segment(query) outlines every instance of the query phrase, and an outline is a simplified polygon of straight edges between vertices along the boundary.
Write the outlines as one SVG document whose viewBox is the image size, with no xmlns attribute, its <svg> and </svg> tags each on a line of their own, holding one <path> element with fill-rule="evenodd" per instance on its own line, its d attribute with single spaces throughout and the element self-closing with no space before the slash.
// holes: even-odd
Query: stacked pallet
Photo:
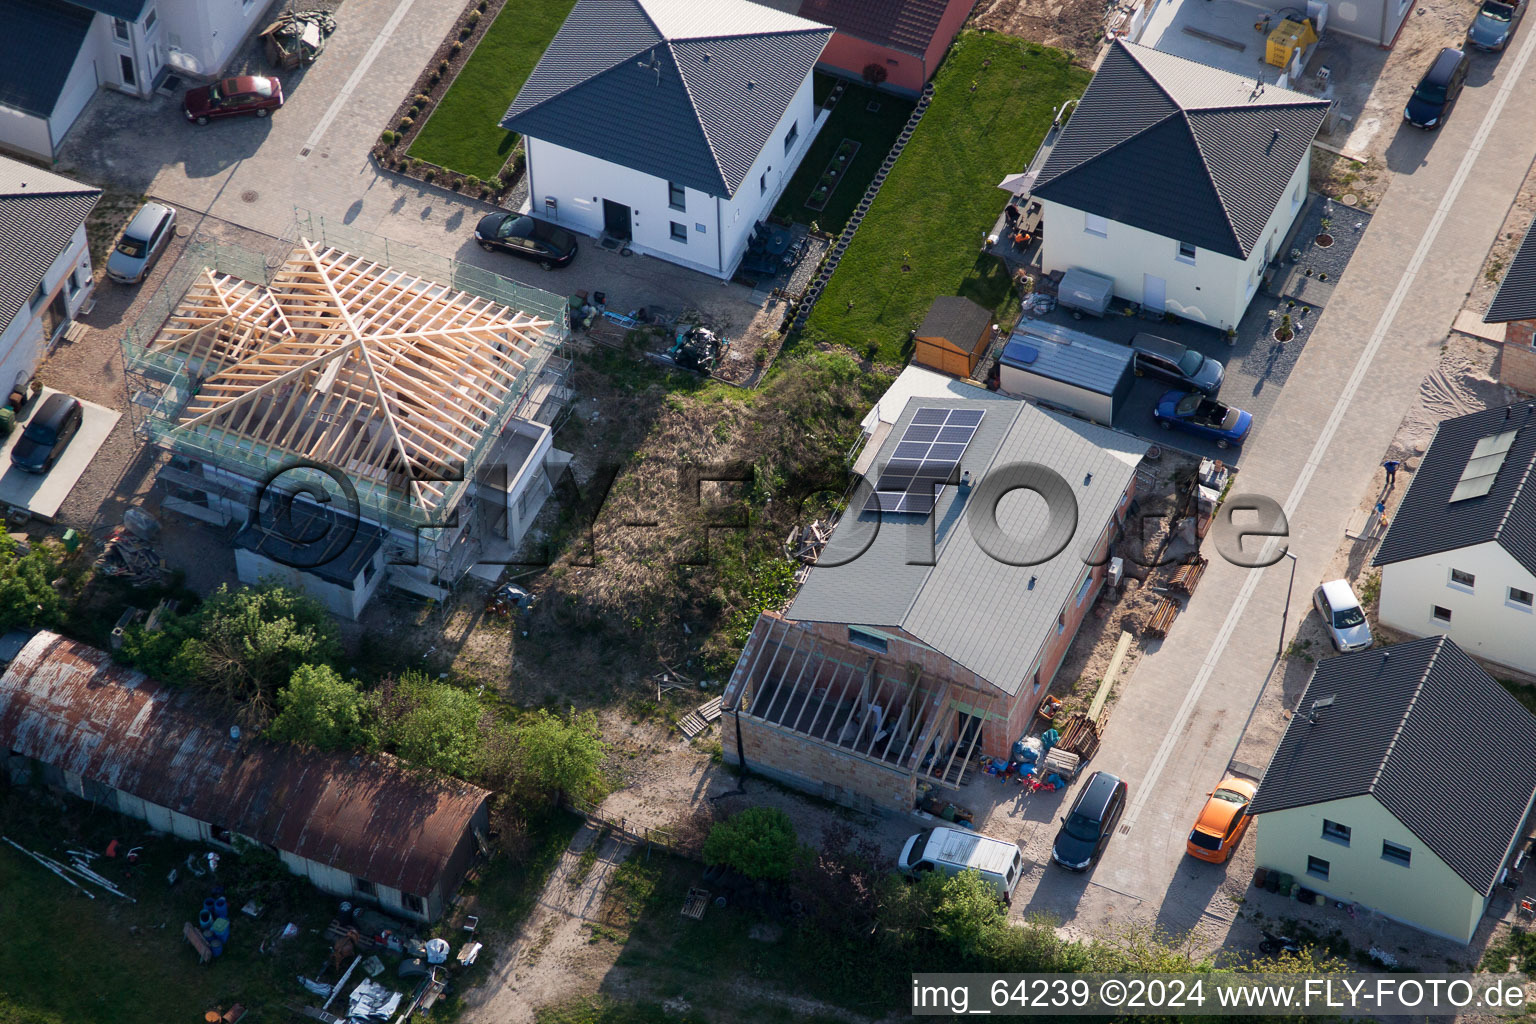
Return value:
<svg viewBox="0 0 1536 1024">
<path fill-rule="evenodd" d="M 1103 717 L 1098 722 L 1081 712 L 1073 712 L 1057 727 L 1061 737 L 1055 748 L 1074 754 L 1082 762 L 1090 761 L 1099 746 Z"/>
<path fill-rule="evenodd" d="M 709 725 L 721 716 L 722 699 L 717 697 L 691 711 L 679 721 L 679 727 L 685 737 L 691 740 L 705 730 Z"/>
<path fill-rule="evenodd" d="M 1162 638 L 1166 636 L 1171 625 L 1179 610 L 1179 604 L 1173 599 L 1165 596 L 1157 605 L 1143 628 L 1142 635 L 1148 638 Z"/>
</svg>

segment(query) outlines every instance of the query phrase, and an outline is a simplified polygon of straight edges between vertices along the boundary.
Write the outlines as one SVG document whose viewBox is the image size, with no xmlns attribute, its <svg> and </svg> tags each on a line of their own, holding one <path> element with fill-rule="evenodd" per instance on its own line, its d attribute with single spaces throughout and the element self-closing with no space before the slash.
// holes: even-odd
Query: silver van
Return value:
<svg viewBox="0 0 1536 1024">
<path fill-rule="evenodd" d="M 139 209 L 124 231 L 105 266 L 106 276 L 121 284 L 135 284 L 142 281 L 170 240 L 175 226 L 176 212 L 172 207 L 150 201 Z"/>
<path fill-rule="evenodd" d="M 908 838 L 898 861 L 898 869 L 916 878 L 935 870 L 949 877 L 974 868 L 995 889 L 999 900 L 1011 904 L 1012 895 L 1022 875 L 1024 862 L 1017 844 L 956 828 L 934 827 Z"/>
</svg>

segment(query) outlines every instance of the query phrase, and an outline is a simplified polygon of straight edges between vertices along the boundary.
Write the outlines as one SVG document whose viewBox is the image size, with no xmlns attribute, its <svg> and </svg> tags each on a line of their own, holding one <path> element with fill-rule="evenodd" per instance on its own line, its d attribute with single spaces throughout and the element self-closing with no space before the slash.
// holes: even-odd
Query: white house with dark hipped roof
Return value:
<svg viewBox="0 0 1536 1024">
<path fill-rule="evenodd" d="M 821 125 L 812 92 L 812 72 L 833 30 L 746 0 L 712 0 L 708 5 L 675 0 L 579 0 L 502 120 L 502 127 L 523 134 L 532 214 L 595 237 L 606 236 L 629 248 L 727 279 L 734 273 L 755 224 L 768 215 Z"/>
<path fill-rule="evenodd" d="M 1379 619 L 1383 626 L 1414 636 L 1445 634 L 1474 656 L 1536 676 L 1536 403 L 1526 402 L 1442 421 L 1372 562 L 1381 568 Z"/>
<path fill-rule="evenodd" d="M 1328 102 L 1121 40 L 1111 47 L 1038 174 L 1031 198 L 1041 203 L 1045 223 L 1041 257 L 1046 271 L 1084 269 L 1114 280 L 1114 294 L 1154 312 L 1166 312 L 1223 329 L 1237 325 L 1303 205 L 1308 188 L 1311 146 L 1329 107 Z"/>
<path fill-rule="evenodd" d="M 8 158 L 0 157 L 0 398 L 32 376 L 52 345 L 90 296 L 94 281 L 85 222 L 101 195 L 101 190 Z"/>
<path fill-rule="evenodd" d="M 100 87 L 148 98 L 173 73 L 210 78 L 217 76 L 246 36 L 259 26 L 271 0 L 0 0 L 0 129 L 0 146 L 43 160 L 53 159 L 63 138 Z"/>
<path fill-rule="evenodd" d="M 1354 903 L 1417 928 L 1464 943 L 1471 940 L 1523 832 L 1536 790 L 1536 718 L 1450 639 L 1437 637 L 1330 658 L 1319 664 L 1266 771 L 1252 805 L 1257 866 L 1293 876 L 1296 882 L 1331 899 Z"/>
</svg>

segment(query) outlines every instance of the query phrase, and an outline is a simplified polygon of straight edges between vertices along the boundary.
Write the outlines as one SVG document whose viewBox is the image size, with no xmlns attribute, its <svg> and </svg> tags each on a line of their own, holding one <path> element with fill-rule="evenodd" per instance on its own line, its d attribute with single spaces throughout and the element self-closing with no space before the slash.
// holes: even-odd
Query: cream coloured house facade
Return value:
<svg viewBox="0 0 1536 1024">
<path fill-rule="evenodd" d="M 1154 312 L 1166 312 L 1226 330 L 1238 323 L 1300 212 L 1307 194 L 1312 143 L 1329 103 L 1142 46 L 1119 41 L 1113 45 L 1038 174 L 1031 198 L 1041 204 L 1044 221 L 1041 258 L 1047 272 L 1084 269 L 1114 280 L 1114 294 Z"/>
<path fill-rule="evenodd" d="M 1536 785 L 1536 718 L 1449 638 L 1431 637 L 1390 647 L 1357 652 L 1321 661 L 1301 699 L 1252 803 L 1257 865 L 1292 876 L 1298 885 L 1457 942 L 1470 943 L 1514 851 L 1527 832 Z M 1456 738 L 1476 735 L 1476 742 L 1456 743 Z"/>
<path fill-rule="evenodd" d="M 1447 635 L 1470 655 L 1527 673 L 1536 674 L 1536 403 L 1526 402 L 1442 421 L 1373 560 L 1381 569 L 1379 621 L 1386 627 L 1414 636 Z"/>
</svg>

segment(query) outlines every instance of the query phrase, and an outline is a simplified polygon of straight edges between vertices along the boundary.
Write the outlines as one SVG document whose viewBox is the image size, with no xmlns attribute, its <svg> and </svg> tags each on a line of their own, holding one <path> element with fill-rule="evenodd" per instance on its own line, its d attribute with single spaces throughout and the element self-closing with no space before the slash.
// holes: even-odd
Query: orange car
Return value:
<svg viewBox="0 0 1536 1024">
<path fill-rule="evenodd" d="M 1209 795 L 1209 799 L 1202 810 L 1188 839 L 1187 850 L 1191 856 L 1213 863 L 1223 863 L 1229 859 L 1250 823 L 1248 809 L 1256 790 L 1254 783 L 1229 775 Z"/>
</svg>

